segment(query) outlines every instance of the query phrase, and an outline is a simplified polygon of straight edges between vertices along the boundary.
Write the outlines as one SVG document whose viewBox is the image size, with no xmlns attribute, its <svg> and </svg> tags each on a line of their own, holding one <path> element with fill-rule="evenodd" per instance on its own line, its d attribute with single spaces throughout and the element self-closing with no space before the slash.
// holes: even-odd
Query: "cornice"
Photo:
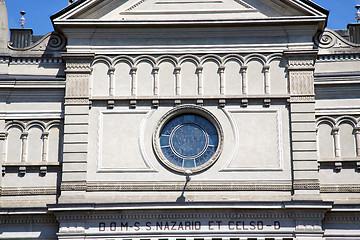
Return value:
<svg viewBox="0 0 360 240">
<path fill-rule="evenodd" d="M 236 25 L 240 26 L 257 25 L 276 25 L 280 24 L 282 25 L 286 24 L 291 25 L 305 24 L 322 22 L 326 22 L 326 17 L 322 16 L 310 16 L 291 17 L 287 16 L 285 17 L 272 17 L 260 19 L 249 19 L 241 20 L 243 19 L 235 20 L 195 20 L 197 21 L 192 20 L 170 21 L 166 20 L 162 21 L 161 20 L 153 21 L 128 21 L 124 20 L 122 21 L 91 19 L 81 20 L 83 19 L 77 19 L 55 20 L 53 24 L 57 27 L 60 26 L 64 27 L 69 26 L 75 27 L 82 26 L 87 26 L 96 27 L 94 26 L 127 27 L 133 26 L 142 27 L 154 26 L 163 27 L 171 27 L 175 26 L 180 27 L 185 26 L 189 27 L 190 26 L 223 26 L 224 24 L 228 26 L 232 26 Z"/>
<path fill-rule="evenodd" d="M 52 204 L 48 205 L 48 210 L 51 212 L 56 212 L 65 214 L 69 211 L 93 211 L 100 214 L 102 212 L 107 214 L 110 212 L 118 215 L 130 213 L 135 214 L 156 214 L 160 217 L 166 218 L 168 214 L 198 214 L 191 211 L 194 209 L 202 210 L 202 214 L 218 214 L 218 218 L 223 214 L 227 214 L 235 218 L 237 214 L 256 214 L 259 216 L 263 216 L 270 213 L 282 213 L 278 211 L 284 210 L 287 215 L 292 214 L 314 214 L 314 218 L 316 214 L 322 214 L 329 209 L 331 209 L 333 203 L 328 201 L 220 201 L 199 202 L 192 201 L 190 202 L 158 202 L 126 203 L 70 203 Z"/>
<path fill-rule="evenodd" d="M 189 212 L 177 213 L 173 211 L 166 213 L 148 213 L 144 212 L 139 214 L 115 213 L 117 212 L 102 214 L 88 214 L 85 216 L 82 214 L 71 214 L 67 213 L 63 214 L 56 214 L 56 218 L 58 221 L 91 220 L 98 221 L 100 218 L 102 221 L 111 220 L 123 220 L 138 219 L 136 220 L 145 219 L 160 219 L 158 220 L 164 219 L 168 220 L 175 219 L 238 219 L 293 219 L 324 219 L 324 213 L 314 212 L 294 212 L 290 211 L 280 212 L 273 212 L 266 210 L 262 210 L 262 213 L 249 211 L 238 213 L 215 213 L 216 209 L 214 212 L 208 213 L 187 213 Z M 232 210 L 236 212 L 236 210 Z"/>
</svg>

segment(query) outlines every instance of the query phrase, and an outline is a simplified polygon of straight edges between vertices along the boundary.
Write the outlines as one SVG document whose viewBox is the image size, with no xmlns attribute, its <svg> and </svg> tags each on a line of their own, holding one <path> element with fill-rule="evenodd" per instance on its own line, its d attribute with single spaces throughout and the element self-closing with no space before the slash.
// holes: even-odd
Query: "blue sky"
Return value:
<svg viewBox="0 0 360 240">
<path fill-rule="evenodd" d="M 8 10 L 9 28 L 19 28 L 20 11 L 24 10 L 26 13 L 26 27 L 34 29 L 34 35 L 43 35 L 53 30 L 53 28 L 49 17 L 63 8 L 67 6 L 68 0 L 5 0 Z M 360 4 L 360 0 L 314 0 L 312 1 L 330 11 L 329 21 L 328 24 L 328 28 L 335 29 L 346 29 L 348 23 L 355 23 L 355 11 L 356 13 L 355 5 Z"/>
</svg>

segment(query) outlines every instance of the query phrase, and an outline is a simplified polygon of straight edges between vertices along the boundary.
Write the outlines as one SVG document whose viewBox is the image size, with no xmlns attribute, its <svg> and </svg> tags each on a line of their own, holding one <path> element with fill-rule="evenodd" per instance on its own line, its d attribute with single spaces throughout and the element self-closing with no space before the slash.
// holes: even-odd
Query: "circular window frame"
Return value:
<svg viewBox="0 0 360 240">
<path fill-rule="evenodd" d="M 153 135 L 153 146 L 156 155 L 161 162 L 168 168 L 172 170 L 177 172 L 182 173 L 186 170 L 190 170 L 194 173 L 197 173 L 203 171 L 213 165 L 218 159 L 222 151 L 223 147 L 223 141 L 224 137 L 223 130 L 220 123 L 214 115 L 209 111 L 199 106 L 195 105 L 181 105 L 172 109 L 166 113 L 162 116 L 157 125 L 155 131 Z M 201 116 L 207 120 L 213 125 L 217 132 L 218 136 L 218 146 L 215 152 L 211 158 L 205 163 L 197 167 L 189 168 L 180 167 L 174 164 L 167 159 L 164 155 L 161 149 L 160 144 L 160 134 L 162 130 L 170 120 L 174 119 L 178 116 L 184 114 L 192 114 Z"/>
</svg>

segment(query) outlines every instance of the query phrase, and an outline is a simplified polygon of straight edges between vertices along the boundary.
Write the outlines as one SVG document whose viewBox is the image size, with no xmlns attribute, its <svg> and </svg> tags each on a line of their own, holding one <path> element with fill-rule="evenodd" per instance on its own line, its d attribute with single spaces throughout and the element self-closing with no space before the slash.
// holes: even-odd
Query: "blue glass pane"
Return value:
<svg viewBox="0 0 360 240">
<path fill-rule="evenodd" d="M 171 145 L 174 151 L 179 155 L 185 158 L 195 157 L 197 155 L 203 152 L 207 144 L 207 137 L 203 130 L 199 126 L 192 124 L 184 124 L 179 127 L 172 132 L 171 139 Z"/>
<path fill-rule="evenodd" d="M 216 135 L 213 135 L 209 136 L 209 145 L 211 145 L 216 147 L 218 143 L 218 136 Z"/>
<path fill-rule="evenodd" d="M 170 124 L 167 125 L 162 129 L 161 134 L 164 135 L 170 135 L 172 129 Z"/>
<path fill-rule="evenodd" d="M 171 149 L 169 148 L 171 147 L 165 147 L 161 148 L 161 149 L 164 155 L 167 159 L 171 159 L 173 155 L 173 153 Z"/>
<path fill-rule="evenodd" d="M 183 165 L 183 161 L 185 161 L 181 158 L 173 154 L 170 162 L 171 162 L 177 166 L 182 167 Z"/>
<path fill-rule="evenodd" d="M 202 154 L 204 155 L 202 155 L 195 159 L 196 166 L 200 166 L 207 162 L 208 158 L 207 160 L 206 155 Z"/>
<path fill-rule="evenodd" d="M 216 151 L 216 147 L 209 146 L 204 154 L 205 155 L 206 154 L 208 156 L 213 156 Z"/>
<path fill-rule="evenodd" d="M 188 159 L 184 160 L 184 166 L 182 167 L 187 168 L 191 168 L 195 167 L 194 159 Z"/>
<path fill-rule="evenodd" d="M 170 162 L 179 167 L 188 168 L 192 168 L 200 166 L 206 163 L 214 154 L 218 146 L 218 135 L 216 129 L 210 121 L 201 116 L 193 114 L 183 114 L 172 119 L 166 123 L 160 133 L 160 144 L 164 157 Z"/>
<path fill-rule="evenodd" d="M 195 115 L 184 115 L 184 123 L 194 123 L 195 121 Z"/>
<path fill-rule="evenodd" d="M 170 136 L 169 136 L 164 135 L 160 136 L 160 145 L 161 147 L 165 146 L 169 146 L 170 144 L 170 138 L 169 138 Z"/>
<path fill-rule="evenodd" d="M 214 126 L 206 119 L 202 117 L 198 116 L 197 116 L 195 120 L 195 122 L 199 125 L 206 131 L 208 135 L 216 135 L 217 133 L 217 132 Z"/>
</svg>

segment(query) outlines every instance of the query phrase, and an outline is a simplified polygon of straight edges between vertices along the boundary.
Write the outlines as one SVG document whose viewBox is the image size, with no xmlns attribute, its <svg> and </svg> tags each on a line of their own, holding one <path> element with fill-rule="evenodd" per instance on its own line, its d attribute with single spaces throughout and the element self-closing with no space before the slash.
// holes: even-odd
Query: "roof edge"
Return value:
<svg viewBox="0 0 360 240">
<path fill-rule="evenodd" d="M 78 6 L 84 2 L 88 0 L 78 0 L 64 8 L 56 13 L 50 16 L 51 21 L 53 22 L 54 19 L 60 16 L 66 12 Z"/>
</svg>

